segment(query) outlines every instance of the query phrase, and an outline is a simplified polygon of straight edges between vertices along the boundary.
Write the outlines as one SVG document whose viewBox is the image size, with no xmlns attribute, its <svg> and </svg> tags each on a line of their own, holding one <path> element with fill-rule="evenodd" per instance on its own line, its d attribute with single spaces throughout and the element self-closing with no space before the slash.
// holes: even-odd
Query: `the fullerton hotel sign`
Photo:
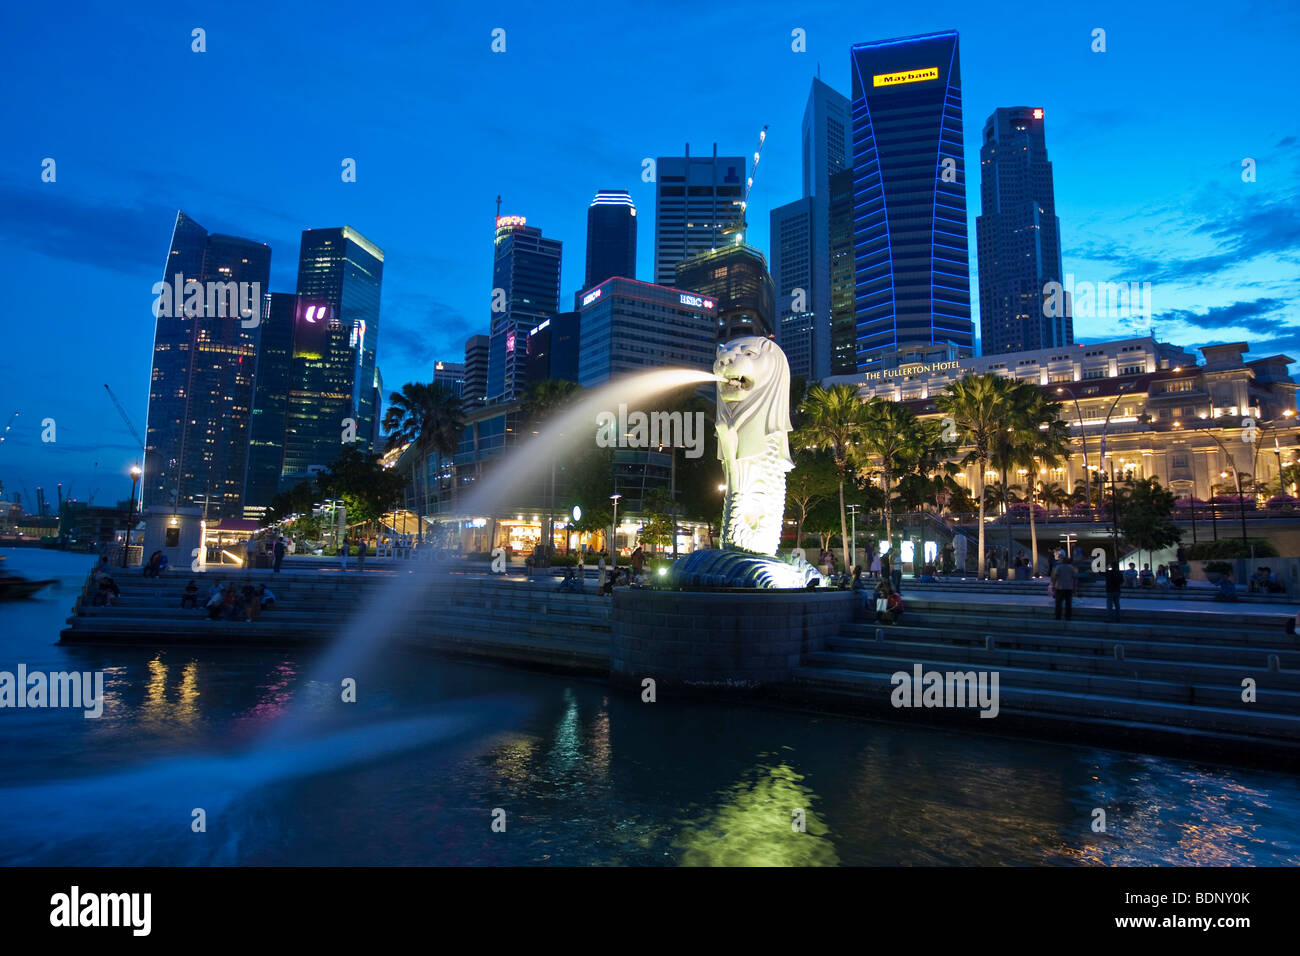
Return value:
<svg viewBox="0 0 1300 956">
<path fill-rule="evenodd" d="M 961 367 L 961 363 L 956 361 L 929 363 L 917 363 L 900 366 L 895 369 L 889 369 L 877 371 L 867 371 L 862 373 L 864 380 L 868 382 L 878 381 L 957 370 Z"/>
</svg>

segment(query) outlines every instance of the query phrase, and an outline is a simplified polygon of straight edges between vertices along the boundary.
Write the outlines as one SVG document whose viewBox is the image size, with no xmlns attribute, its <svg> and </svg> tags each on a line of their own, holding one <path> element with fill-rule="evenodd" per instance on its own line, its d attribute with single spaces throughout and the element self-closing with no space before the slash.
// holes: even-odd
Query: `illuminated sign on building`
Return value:
<svg viewBox="0 0 1300 956">
<path fill-rule="evenodd" d="M 915 363 L 902 366 L 896 369 L 890 369 L 879 371 L 868 371 L 863 373 L 864 380 L 873 381 L 912 376 L 916 375 L 952 371 L 961 368 L 961 363 L 957 361 L 945 361 L 947 362 L 923 363 Z"/>
<path fill-rule="evenodd" d="M 524 226 L 526 223 L 526 217 L 520 216 L 505 216 L 496 218 L 496 225 L 498 229 L 519 226 Z"/>
<path fill-rule="evenodd" d="M 709 309 L 713 309 L 715 305 L 714 301 L 700 296 L 684 293 L 679 296 L 681 304 L 697 308 Z"/>
<path fill-rule="evenodd" d="M 939 75 L 938 67 L 932 67 L 887 74 L 874 75 L 872 82 L 873 87 L 883 87 L 938 79 Z"/>
<path fill-rule="evenodd" d="M 586 294 L 582 299 L 582 306 L 585 307 L 589 305 L 600 297 L 603 290 L 599 288 L 597 288 Z"/>
<path fill-rule="evenodd" d="M 538 326 L 528 332 L 528 336 L 530 337 L 535 334 L 540 332 L 549 327 L 550 321 L 548 318 Z"/>
<path fill-rule="evenodd" d="M 324 321 L 327 317 L 327 306 L 316 306 L 312 305 L 307 307 L 304 313 L 303 317 L 306 322 L 313 324 L 319 321 Z"/>
<path fill-rule="evenodd" d="M 511 332 L 507 335 L 506 342 L 506 353 L 513 353 L 515 346 L 515 332 Z"/>
<path fill-rule="evenodd" d="M 1035 108 L 1033 111 L 1033 118 L 1040 120 L 1044 118 L 1044 110 L 1041 108 Z"/>
</svg>

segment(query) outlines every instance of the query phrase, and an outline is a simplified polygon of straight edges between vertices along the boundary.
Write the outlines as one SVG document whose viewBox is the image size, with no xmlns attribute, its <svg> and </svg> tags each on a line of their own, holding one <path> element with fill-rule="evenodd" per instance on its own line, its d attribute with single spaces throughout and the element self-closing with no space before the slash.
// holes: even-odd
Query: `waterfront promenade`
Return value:
<svg viewBox="0 0 1300 956">
<path fill-rule="evenodd" d="M 761 683 L 737 679 L 735 693 L 787 705 L 904 720 L 945 723 L 984 733 L 1013 732 L 1088 743 L 1156 749 L 1249 763 L 1300 765 L 1300 643 L 1284 629 L 1295 608 L 1257 595 L 1232 604 L 1214 602 L 1208 588 L 1179 593 L 1126 592 L 1121 622 L 1107 622 L 1101 590 L 1081 592 L 1071 621 L 1056 621 L 1043 582 L 973 582 L 916 585 L 903 581 L 909 609 L 899 625 L 879 625 L 851 609 L 830 633 L 813 635 L 782 679 Z M 440 654 L 608 678 L 617 616 L 650 592 L 622 588 L 616 601 L 596 595 L 594 571 L 589 568 L 585 594 L 559 593 L 557 570 L 530 578 L 520 568 L 498 577 L 466 564 L 417 569 L 402 561 L 368 559 L 366 573 L 343 572 L 329 559 L 298 558 L 281 572 L 211 569 L 197 577 L 204 592 L 210 580 L 267 583 L 277 594 L 277 604 L 256 621 L 209 621 L 202 611 L 180 609 L 180 594 L 191 574 L 171 572 L 157 582 L 134 572 L 116 576 L 123 595 L 116 607 L 92 607 L 82 599 L 61 638 L 66 643 L 251 647 L 324 645 L 346 628 L 379 627 L 383 639 Z M 998 719 L 981 719 L 976 711 L 945 708 L 899 710 L 891 704 L 894 676 L 919 666 L 925 672 L 998 672 Z M 350 612 L 384 600 L 403 578 L 417 592 L 392 615 L 349 621 Z M 666 639 L 687 626 L 713 626 L 705 610 L 700 621 L 657 616 L 654 630 Z M 669 674 L 646 673 L 670 691 L 715 694 L 729 690 L 672 680 Z M 813 599 L 856 603 L 854 596 L 829 590 Z"/>
</svg>

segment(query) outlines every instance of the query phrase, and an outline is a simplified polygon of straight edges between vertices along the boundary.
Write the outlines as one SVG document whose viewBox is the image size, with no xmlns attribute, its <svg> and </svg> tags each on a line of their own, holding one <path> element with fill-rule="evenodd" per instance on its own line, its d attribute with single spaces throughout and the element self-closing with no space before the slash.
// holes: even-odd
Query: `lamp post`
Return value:
<svg viewBox="0 0 1300 956">
<path fill-rule="evenodd" d="M 850 553 L 852 560 L 851 564 L 856 562 L 856 515 L 859 509 L 858 504 L 849 504 L 846 509 L 850 511 L 851 517 L 851 538 Z"/>
<path fill-rule="evenodd" d="M 616 493 L 610 496 L 610 499 L 613 503 L 613 520 L 611 528 L 610 547 L 611 556 L 614 566 L 617 567 L 618 556 L 616 542 L 618 501 L 623 495 Z"/>
<path fill-rule="evenodd" d="M 1079 421 L 1084 466 L 1085 490 L 1090 510 L 1092 506 L 1090 476 L 1086 443 L 1086 433 L 1080 405 L 1076 396 L 1068 387 L 1061 386 L 1056 389 L 1057 393 L 1064 393 L 1070 396 L 1074 402 Z"/>
<path fill-rule="evenodd" d="M 122 567 L 126 568 L 128 564 L 128 556 L 131 532 L 135 509 L 137 484 L 141 476 L 142 472 L 138 464 L 132 466 L 130 470 L 132 485 L 131 495 L 128 507 L 128 516 L 123 545 Z"/>
<path fill-rule="evenodd" d="M 1112 456 L 1110 475 L 1112 515 L 1112 552 L 1116 567 L 1119 568 L 1118 547 L 1117 514 L 1117 502 L 1115 482 L 1115 477 L 1116 463 Z"/>
</svg>

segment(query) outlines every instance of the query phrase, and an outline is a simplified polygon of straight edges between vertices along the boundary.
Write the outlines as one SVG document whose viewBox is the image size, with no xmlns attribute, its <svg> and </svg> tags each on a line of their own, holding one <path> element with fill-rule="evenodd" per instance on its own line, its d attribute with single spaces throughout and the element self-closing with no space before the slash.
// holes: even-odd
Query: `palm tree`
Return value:
<svg viewBox="0 0 1300 956">
<path fill-rule="evenodd" d="M 978 505 L 978 552 L 981 578 L 986 577 L 984 521 L 986 512 L 984 490 L 984 476 L 992 456 L 997 435 L 1004 430 L 1010 390 L 1016 384 L 993 373 L 967 375 L 949 384 L 935 402 L 937 409 L 954 423 L 959 442 L 971 448 L 962 458 L 963 465 L 975 464 L 977 468 L 975 499 Z"/>
<path fill-rule="evenodd" d="M 844 493 L 845 482 L 853 470 L 852 465 L 856 456 L 855 447 L 861 440 L 866 415 L 864 403 L 858 398 L 857 390 L 850 385 L 835 385 L 828 389 L 819 384 L 811 386 L 801 409 L 805 421 L 795 436 L 796 446 L 821 448 L 830 452 L 836 468 L 838 484 L 841 536 L 845 569 L 850 566 L 849 548 Z"/>
<path fill-rule="evenodd" d="M 418 530 L 419 540 L 423 541 L 424 516 L 428 509 L 428 456 L 432 451 L 449 458 L 457 451 L 465 427 L 464 414 L 460 400 L 442 386 L 422 383 L 406 383 L 399 392 L 391 393 L 383 424 L 393 444 L 410 444 L 416 452 L 412 457 L 412 480 L 415 485 L 424 484 Z M 418 481 L 415 472 L 418 467 L 421 477 Z"/>
<path fill-rule="evenodd" d="M 1060 418 L 1061 404 L 1046 397 L 1040 389 L 1030 383 L 1018 383 L 1010 426 L 1014 449 L 1012 457 L 1016 465 L 1022 466 L 1027 470 L 1028 484 L 1029 520 L 1031 536 L 1032 573 L 1036 574 L 1038 567 L 1038 547 L 1034 509 L 1034 492 L 1038 467 L 1054 468 L 1059 466 L 1063 458 L 1069 454 L 1070 444 L 1067 424 Z"/>
<path fill-rule="evenodd" d="M 894 479 L 910 471 L 910 465 L 919 461 L 924 454 L 922 430 L 916 416 L 908 407 L 876 396 L 864 404 L 861 431 L 861 452 L 873 459 L 879 459 L 880 465 L 875 471 L 881 478 L 881 485 L 885 500 L 885 523 L 886 539 L 892 541 L 892 509 Z"/>
</svg>

